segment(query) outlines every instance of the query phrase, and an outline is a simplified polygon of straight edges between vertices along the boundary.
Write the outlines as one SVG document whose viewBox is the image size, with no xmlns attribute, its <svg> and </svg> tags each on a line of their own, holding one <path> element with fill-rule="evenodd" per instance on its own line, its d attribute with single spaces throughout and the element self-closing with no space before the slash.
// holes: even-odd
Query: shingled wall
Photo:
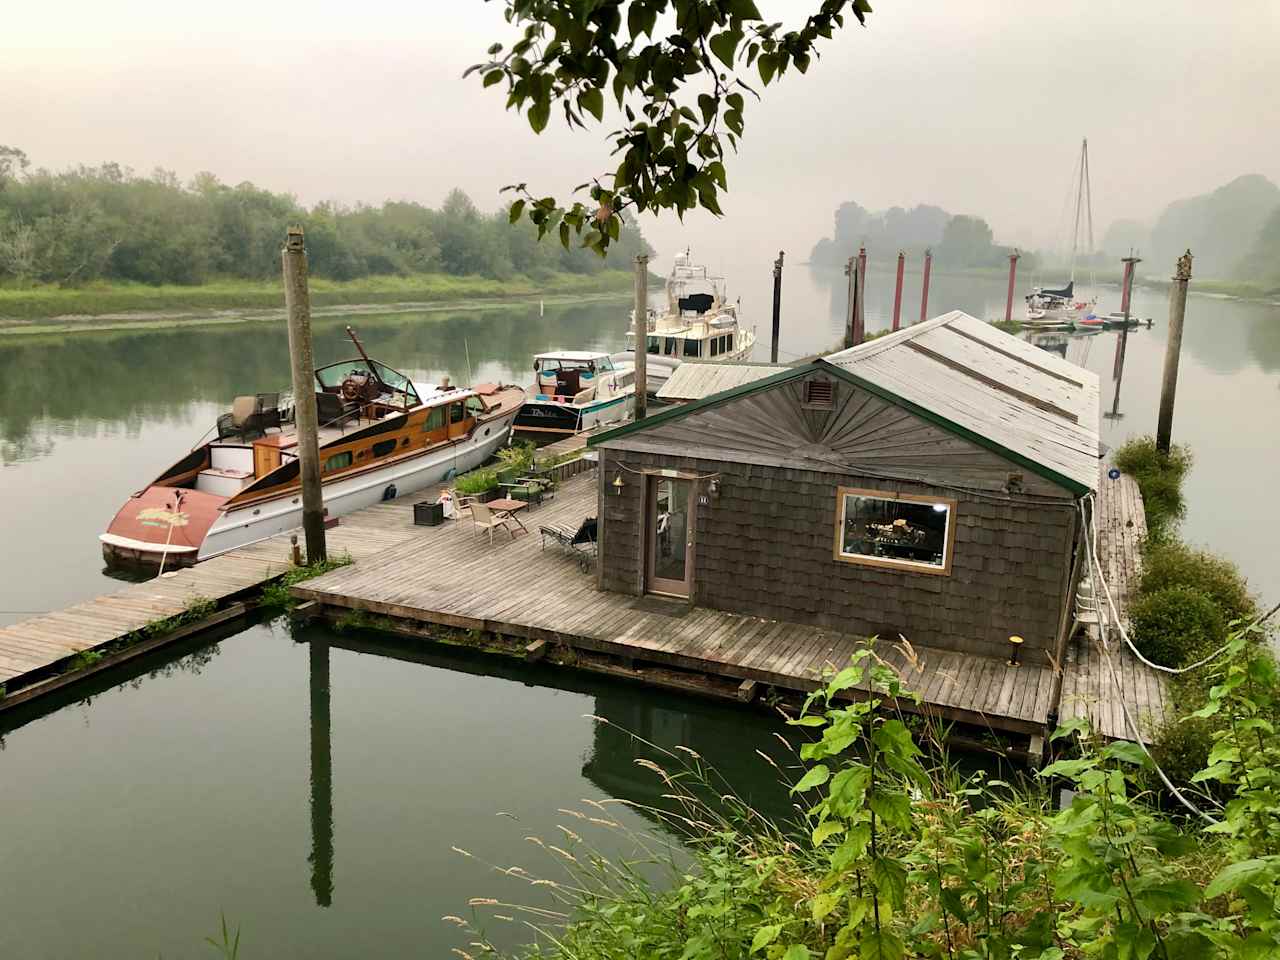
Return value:
<svg viewBox="0 0 1280 960">
<path fill-rule="evenodd" d="M 993 656 L 1007 656 L 1009 635 L 1023 636 L 1027 660 L 1039 660 L 1055 648 L 1074 536 L 1074 505 L 1012 496 L 1003 501 L 918 483 L 627 449 L 613 449 L 601 447 L 601 514 L 604 522 L 599 580 L 603 588 L 631 594 L 644 593 L 643 478 L 635 471 L 675 469 L 699 475 L 720 474 L 720 493 L 706 505 L 696 506 L 694 604 L 740 613 L 886 637 L 906 636 L 911 642 Z M 839 562 L 833 556 L 838 486 L 868 488 L 957 499 L 952 570 L 948 576 Z M 621 471 L 625 482 L 621 493 L 614 493 L 608 484 Z"/>
</svg>

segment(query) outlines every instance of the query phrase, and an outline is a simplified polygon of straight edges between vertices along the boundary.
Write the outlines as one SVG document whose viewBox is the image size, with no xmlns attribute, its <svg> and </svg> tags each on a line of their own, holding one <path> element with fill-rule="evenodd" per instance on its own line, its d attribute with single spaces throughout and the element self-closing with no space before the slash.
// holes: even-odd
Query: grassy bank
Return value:
<svg viewBox="0 0 1280 960">
<path fill-rule="evenodd" d="M 136 315 L 138 320 L 161 315 L 166 319 L 212 312 L 280 309 L 284 303 L 280 282 L 231 279 L 195 286 L 107 283 L 71 288 L 41 286 L 18 289 L 0 287 L 0 326 L 22 326 L 41 321 L 110 322 Z M 623 293 L 631 289 L 632 277 L 628 271 L 608 270 L 593 274 L 553 273 L 539 280 L 519 275 L 502 281 L 483 277 L 436 274 L 370 277 L 343 283 L 313 277 L 310 284 L 314 307 L 403 303 L 440 303 L 486 300 L 524 299 L 606 293 Z"/>
</svg>

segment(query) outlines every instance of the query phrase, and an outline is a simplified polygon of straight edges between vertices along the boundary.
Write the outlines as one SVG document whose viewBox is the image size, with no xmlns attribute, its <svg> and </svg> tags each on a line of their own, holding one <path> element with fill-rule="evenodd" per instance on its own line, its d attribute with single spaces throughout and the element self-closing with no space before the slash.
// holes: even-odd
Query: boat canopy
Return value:
<svg viewBox="0 0 1280 960">
<path fill-rule="evenodd" d="M 1039 295 L 1043 297 L 1056 297 L 1064 299 L 1071 299 L 1073 295 L 1074 281 L 1070 281 L 1065 287 L 1057 290 L 1049 289 L 1042 289 Z"/>
</svg>

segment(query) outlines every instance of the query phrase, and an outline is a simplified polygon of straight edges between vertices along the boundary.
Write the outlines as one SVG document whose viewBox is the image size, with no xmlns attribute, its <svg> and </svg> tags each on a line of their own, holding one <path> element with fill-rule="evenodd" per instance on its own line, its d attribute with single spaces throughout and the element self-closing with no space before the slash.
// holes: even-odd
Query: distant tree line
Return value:
<svg viewBox="0 0 1280 960">
<path fill-rule="evenodd" d="M 575 244 L 566 249 L 551 236 L 538 243 L 537 228 L 526 220 L 512 226 L 506 212 L 485 214 L 460 190 L 451 191 L 438 211 L 414 202 L 388 201 L 379 206 L 340 207 L 326 202 L 305 208 L 292 195 L 271 192 L 247 182 L 232 186 L 205 172 L 185 184 L 165 170 L 144 177 L 114 163 L 55 171 L 32 169 L 23 151 L 0 145 L 0 282 L 76 285 L 98 280 L 130 281 L 148 284 L 198 284 L 217 278 L 264 279 L 278 275 L 280 249 L 287 226 L 299 223 L 305 230 L 312 273 L 339 281 L 369 276 L 438 273 L 505 278 L 519 273 L 537 278 L 555 271 L 591 274 L 609 267 L 629 268 L 635 254 L 652 252 L 636 225 L 626 224 L 605 258 Z"/>
<path fill-rule="evenodd" d="M 983 218 L 970 215 L 953 215 L 941 208 L 930 205 L 919 205 L 910 209 L 896 206 L 879 212 L 870 211 L 853 201 L 840 204 L 835 213 L 833 236 L 820 239 L 810 254 L 810 263 L 825 266 L 841 266 L 864 245 L 881 262 L 902 250 L 915 259 L 930 248 L 938 265 L 960 268 L 992 267 L 1005 265 L 1012 248 L 994 243 L 993 231 Z M 1022 267 L 1036 268 L 1039 259 L 1033 252 L 1023 251 Z"/>
</svg>

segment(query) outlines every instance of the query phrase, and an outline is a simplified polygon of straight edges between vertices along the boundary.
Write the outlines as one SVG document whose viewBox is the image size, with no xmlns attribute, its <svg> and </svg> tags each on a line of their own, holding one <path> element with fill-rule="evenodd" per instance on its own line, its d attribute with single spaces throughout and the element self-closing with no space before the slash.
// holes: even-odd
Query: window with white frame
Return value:
<svg viewBox="0 0 1280 960">
<path fill-rule="evenodd" d="M 841 487 L 837 491 L 835 559 L 845 562 L 939 574 L 950 574 L 954 537 L 954 519 L 956 501 L 948 498 L 907 495 L 892 492 Z"/>
</svg>

